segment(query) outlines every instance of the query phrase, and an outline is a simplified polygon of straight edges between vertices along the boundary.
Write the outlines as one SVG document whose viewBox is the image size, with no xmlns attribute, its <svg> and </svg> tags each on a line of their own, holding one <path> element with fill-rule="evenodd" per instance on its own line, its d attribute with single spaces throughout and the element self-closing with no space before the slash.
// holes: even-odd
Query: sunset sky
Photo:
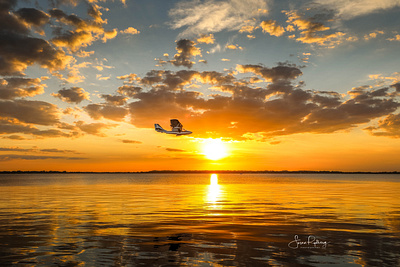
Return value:
<svg viewBox="0 0 400 267">
<path fill-rule="evenodd" d="M 316 0 L 312 1 L 234 0 L 185 1 L 145 0 L 0 0 L 0 170 L 117 171 L 182 170 L 330 170 L 353 171 L 400 171 L 400 0 L 395 0 Z M 169 130 L 169 119 L 178 119 L 193 135 L 176 136 L 154 132 L 154 122 Z"/>
</svg>

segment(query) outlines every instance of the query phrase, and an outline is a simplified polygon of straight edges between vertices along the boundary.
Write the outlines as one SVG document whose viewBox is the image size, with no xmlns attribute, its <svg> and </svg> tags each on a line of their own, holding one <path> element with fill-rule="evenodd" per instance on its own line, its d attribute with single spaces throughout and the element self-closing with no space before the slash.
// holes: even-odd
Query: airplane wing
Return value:
<svg viewBox="0 0 400 267">
<path fill-rule="evenodd" d="M 172 129 L 177 129 L 177 130 L 181 131 L 183 126 L 179 121 L 180 120 L 175 119 L 171 119 L 170 121 L 171 125 L 170 125 Z"/>
</svg>

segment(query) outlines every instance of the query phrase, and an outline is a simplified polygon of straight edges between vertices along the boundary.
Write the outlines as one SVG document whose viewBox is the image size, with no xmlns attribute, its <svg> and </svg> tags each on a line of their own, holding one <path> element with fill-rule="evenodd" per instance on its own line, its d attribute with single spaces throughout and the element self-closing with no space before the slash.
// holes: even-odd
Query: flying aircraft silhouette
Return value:
<svg viewBox="0 0 400 267">
<path fill-rule="evenodd" d="M 158 124 L 154 124 L 155 128 L 156 131 L 162 133 L 171 134 L 175 134 L 176 136 L 185 135 L 191 134 L 193 132 L 183 129 L 183 125 L 176 119 L 172 119 L 170 120 L 171 126 L 170 124 L 171 130 L 172 131 L 168 131 L 164 129 Z"/>
</svg>

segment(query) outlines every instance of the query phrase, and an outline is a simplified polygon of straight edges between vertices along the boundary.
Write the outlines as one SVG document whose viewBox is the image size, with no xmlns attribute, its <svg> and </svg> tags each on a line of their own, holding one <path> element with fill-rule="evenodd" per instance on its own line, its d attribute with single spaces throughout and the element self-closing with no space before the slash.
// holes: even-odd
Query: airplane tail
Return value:
<svg viewBox="0 0 400 267">
<path fill-rule="evenodd" d="M 165 130 L 158 124 L 154 124 L 155 128 L 156 131 L 159 132 L 166 132 L 166 130 Z"/>
</svg>

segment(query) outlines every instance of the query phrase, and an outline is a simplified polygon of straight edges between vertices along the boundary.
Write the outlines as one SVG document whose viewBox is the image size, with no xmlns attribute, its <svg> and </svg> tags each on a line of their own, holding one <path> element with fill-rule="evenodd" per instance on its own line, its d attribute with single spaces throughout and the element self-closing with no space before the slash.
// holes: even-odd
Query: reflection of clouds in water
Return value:
<svg viewBox="0 0 400 267">
<path fill-rule="evenodd" d="M 398 266 L 400 237 L 400 216 L 397 193 L 400 189 L 399 182 L 380 181 L 381 176 L 361 176 L 372 180 L 346 180 L 347 175 L 333 176 L 334 180 L 316 180 L 293 178 L 287 180 L 277 179 L 275 175 L 224 175 L 223 179 L 217 175 L 205 176 L 201 174 L 196 175 L 102 174 L 45 174 L 32 175 L 28 177 L 15 175 L 11 177 L 0 177 L 0 261 L 2 265 L 37 265 L 74 266 L 78 265 L 155 266 L 179 265 L 194 266 L 316 266 L 318 262 L 334 265 Z M 326 248 L 310 249 L 302 248 L 293 249 L 288 246 L 296 234 L 303 242 L 310 234 L 320 240 L 329 242 Z M 207 184 L 199 184 L 205 177 Z"/>
</svg>

